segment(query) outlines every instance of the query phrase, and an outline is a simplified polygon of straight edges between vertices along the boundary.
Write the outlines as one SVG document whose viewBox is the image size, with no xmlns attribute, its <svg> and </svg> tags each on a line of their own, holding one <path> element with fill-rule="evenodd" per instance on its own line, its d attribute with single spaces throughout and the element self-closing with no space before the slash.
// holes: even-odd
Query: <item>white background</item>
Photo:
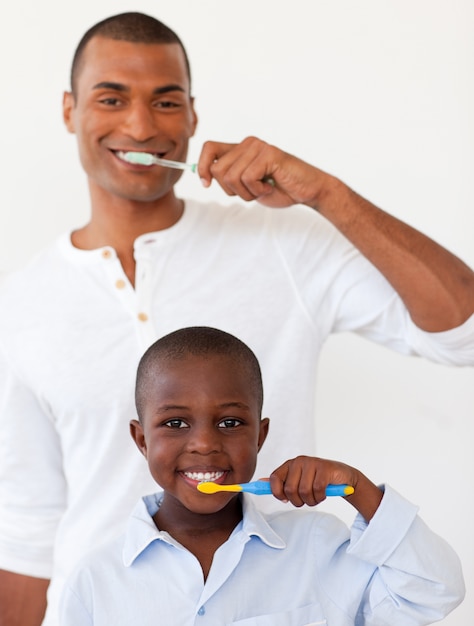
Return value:
<svg viewBox="0 0 474 626">
<path fill-rule="evenodd" d="M 158 17 L 178 32 L 188 50 L 193 70 L 193 87 L 200 124 L 190 149 L 190 160 L 197 159 L 203 140 L 237 141 L 253 133 L 333 173 L 381 207 L 429 234 L 474 267 L 474 3 L 470 0 L 272 0 L 177 0 L 161 1 L 83 0 L 78 4 L 55 0 L 29 0 L 4 6 L 0 23 L 1 102 L 0 137 L 1 142 L 0 271 L 7 271 L 22 264 L 64 230 L 80 226 L 88 220 L 88 200 L 85 181 L 76 153 L 74 137 L 67 134 L 61 122 L 62 91 L 68 88 L 69 67 L 74 48 L 85 30 L 102 18 L 126 10 L 140 10 Z M 473 461 L 474 369 L 453 369 L 399 356 L 358 338 L 346 335 L 331 338 L 323 354 L 318 385 L 318 454 L 355 464 L 377 482 L 387 481 L 421 507 L 421 515 L 434 529 L 449 540 L 462 557 L 468 591 L 466 601 L 442 623 L 446 626 L 470 626 L 474 616 Z M 218 188 L 201 189 L 198 179 L 188 172 L 180 183 L 180 195 L 227 200 Z M 350 521 L 353 513 L 343 500 L 322 505 Z"/>
</svg>

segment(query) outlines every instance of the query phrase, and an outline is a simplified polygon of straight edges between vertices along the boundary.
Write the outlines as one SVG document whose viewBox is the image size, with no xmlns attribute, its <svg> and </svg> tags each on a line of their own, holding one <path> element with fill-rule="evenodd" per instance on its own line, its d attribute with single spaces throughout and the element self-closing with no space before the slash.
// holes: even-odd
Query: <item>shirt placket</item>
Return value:
<svg viewBox="0 0 474 626">
<path fill-rule="evenodd" d="M 154 239 L 143 242 L 135 250 L 136 269 L 135 280 L 136 314 L 138 338 L 143 351 L 145 351 L 158 337 L 153 318 L 152 304 L 153 300 L 153 278 L 154 260 L 153 249 Z"/>
<path fill-rule="evenodd" d="M 136 266 L 135 289 L 131 284 L 126 275 L 114 249 L 110 247 L 102 248 L 101 254 L 106 274 L 116 296 L 123 307 L 133 319 L 140 347 L 144 352 L 158 337 L 153 323 L 151 307 L 152 301 L 152 259 L 150 250 L 145 249 L 136 256 Z"/>
</svg>

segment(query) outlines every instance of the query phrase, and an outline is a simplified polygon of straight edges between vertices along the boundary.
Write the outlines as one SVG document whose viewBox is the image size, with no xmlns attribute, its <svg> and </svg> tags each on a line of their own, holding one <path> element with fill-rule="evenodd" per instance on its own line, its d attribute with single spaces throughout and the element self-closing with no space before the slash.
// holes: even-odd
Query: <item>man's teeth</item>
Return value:
<svg viewBox="0 0 474 626">
<path fill-rule="evenodd" d="M 137 154 L 151 156 L 162 157 L 164 153 L 145 152 L 139 151 L 140 152 L 134 151 L 129 151 L 117 150 L 115 153 L 119 158 L 127 160 L 129 154 Z"/>
<path fill-rule="evenodd" d="M 129 152 L 130 151 L 117 151 L 116 154 L 120 159 L 127 160 Z"/>
<path fill-rule="evenodd" d="M 214 481 L 218 479 L 224 475 L 224 472 L 184 472 L 184 475 L 188 478 L 195 481 Z"/>
</svg>

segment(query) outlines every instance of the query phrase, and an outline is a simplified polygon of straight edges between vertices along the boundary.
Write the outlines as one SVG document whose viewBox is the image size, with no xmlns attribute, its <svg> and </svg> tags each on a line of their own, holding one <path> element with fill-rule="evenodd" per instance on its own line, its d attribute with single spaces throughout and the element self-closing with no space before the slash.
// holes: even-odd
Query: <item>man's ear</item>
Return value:
<svg viewBox="0 0 474 626">
<path fill-rule="evenodd" d="M 71 133 L 75 133 L 74 120 L 73 111 L 75 107 L 75 102 L 74 95 L 70 92 L 64 92 L 63 97 L 63 119 L 67 129 Z"/>
<path fill-rule="evenodd" d="M 192 112 L 192 129 L 191 138 L 195 134 L 198 122 L 198 117 L 194 106 L 195 98 L 193 97 L 191 98 Z"/>
<path fill-rule="evenodd" d="M 147 449 L 144 435 L 143 428 L 141 424 L 138 420 L 134 419 L 130 421 L 130 433 L 138 448 L 145 458 L 147 458 Z"/>
<path fill-rule="evenodd" d="M 260 425 L 258 441 L 258 450 L 259 452 L 268 434 L 270 421 L 269 418 L 264 418 L 260 421 Z"/>
</svg>

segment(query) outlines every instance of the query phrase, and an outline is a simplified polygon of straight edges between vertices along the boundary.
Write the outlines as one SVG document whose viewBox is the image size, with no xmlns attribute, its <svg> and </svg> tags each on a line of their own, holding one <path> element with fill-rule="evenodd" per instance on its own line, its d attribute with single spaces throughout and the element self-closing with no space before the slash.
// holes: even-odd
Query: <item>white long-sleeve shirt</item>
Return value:
<svg viewBox="0 0 474 626">
<path fill-rule="evenodd" d="M 261 454 L 256 476 L 268 475 L 280 463 L 299 454 L 314 454 L 316 373 L 321 350 L 330 332 L 353 331 L 405 354 L 417 354 L 445 364 L 474 365 L 474 316 L 460 327 L 444 333 L 425 333 L 414 326 L 400 299 L 380 273 L 328 222 L 306 206 L 273 211 L 257 204 L 225 207 L 186 202 L 184 215 L 172 228 L 140 236 L 135 242 L 136 282 L 132 289 L 114 250 L 109 247 L 88 251 L 74 248 L 67 234 L 20 271 L 6 277 L 0 288 L 0 568 L 20 573 L 53 579 L 48 592 L 48 626 L 56 624 L 56 602 L 63 578 L 81 555 L 107 536 L 113 537 L 123 532 L 125 521 L 138 497 L 157 489 L 129 435 L 128 421 L 135 416 L 134 387 L 136 367 L 143 352 L 156 338 L 184 326 L 205 325 L 217 327 L 238 336 L 254 350 L 262 366 L 265 392 L 264 414 L 272 419 L 272 428 Z"/>
<path fill-rule="evenodd" d="M 369 524 L 358 514 L 351 531 L 334 516 L 312 510 L 280 512 L 268 515 L 257 512 L 251 497 L 244 495 L 244 517 L 228 540 L 216 552 L 206 582 L 196 558 L 166 532 L 157 530 L 152 518 L 158 508 L 162 493 L 146 497 L 140 501 L 130 519 L 124 537 L 100 549 L 82 562 L 66 585 L 62 603 L 60 626 L 128 626 L 132 624 L 178 626 L 304 626 L 327 625 L 348 626 L 421 626 L 443 619 L 464 597 L 464 585 L 459 559 L 447 543 L 431 531 L 417 515 L 417 508 L 387 486 L 379 509 Z"/>
</svg>

